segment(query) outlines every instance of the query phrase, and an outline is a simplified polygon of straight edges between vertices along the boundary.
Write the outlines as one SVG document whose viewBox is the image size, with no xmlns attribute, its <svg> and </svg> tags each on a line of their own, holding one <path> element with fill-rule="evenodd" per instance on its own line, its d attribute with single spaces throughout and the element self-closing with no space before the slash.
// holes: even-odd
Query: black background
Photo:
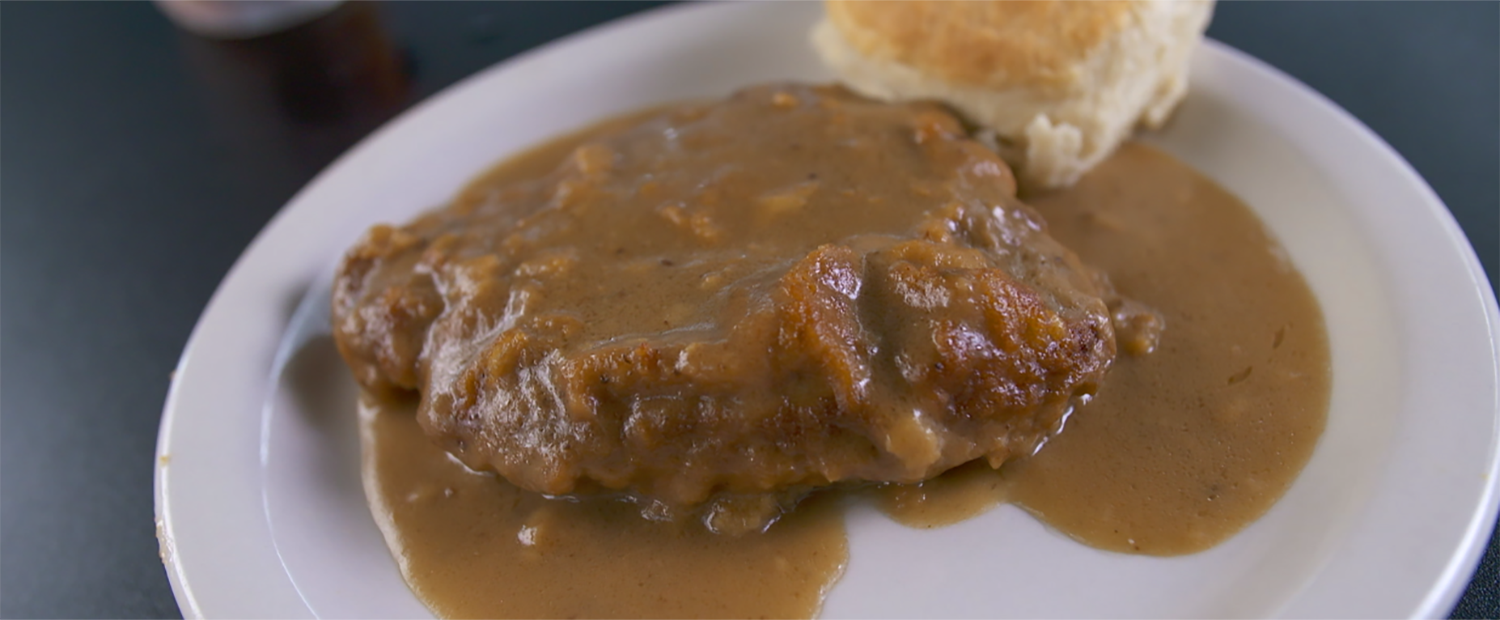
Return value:
<svg viewBox="0 0 1500 620">
<path fill-rule="evenodd" d="M 405 107 L 493 63 L 568 33 L 651 7 L 647 4 L 399 3 L 349 6 L 311 26 L 256 42 L 215 43 L 180 33 L 149 3 L 5 3 L 0 6 L 0 411 L 0 616 L 145 617 L 178 615 L 153 537 L 152 486 L 153 450 L 168 377 L 200 311 L 238 254 L 287 199 L 344 149 Z M 1210 34 L 1287 72 L 1326 95 L 1370 126 L 1416 167 L 1454 212 L 1495 286 L 1500 204 L 1500 3 L 1220 3 Z M 1479 573 L 1454 611 L 1457 617 L 1500 617 L 1500 552 L 1492 540 Z M 327 47 L 342 36 L 356 36 L 363 53 Z M 325 63 L 324 74 L 307 68 L 308 57 Z"/>
</svg>

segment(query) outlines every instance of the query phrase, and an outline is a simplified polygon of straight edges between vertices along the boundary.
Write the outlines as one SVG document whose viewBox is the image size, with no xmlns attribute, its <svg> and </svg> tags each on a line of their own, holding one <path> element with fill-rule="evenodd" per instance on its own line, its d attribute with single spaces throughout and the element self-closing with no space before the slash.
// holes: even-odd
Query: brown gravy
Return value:
<svg viewBox="0 0 1500 620">
<path fill-rule="evenodd" d="M 1014 181 L 1001 158 L 969 137 L 956 117 L 931 103 L 884 104 L 859 97 L 839 87 L 774 84 L 746 88 L 721 101 L 679 105 L 582 142 L 548 174 L 491 184 L 399 227 L 376 225 L 347 253 L 334 282 L 335 342 L 364 387 L 419 391 L 418 419 L 426 434 L 473 470 L 493 471 L 522 489 L 554 495 L 630 492 L 654 517 L 697 518 L 719 533 L 758 531 L 812 489 L 856 483 L 913 483 L 981 457 L 994 466 L 1035 451 L 1079 398 L 1093 394 L 1118 351 L 1150 336 L 1153 313 L 1123 304 L 1097 271 L 1046 234 L 1040 216 L 1016 199 Z"/>
<path fill-rule="evenodd" d="M 401 552 L 399 561 L 408 584 L 438 616 L 453 618 L 573 618 L 650 617 L 655 618 L 814 617 L 827 588 L 837 581 L 848 556 L 842 514 L 834 497 L 816 498 L 798 507 L 794 518 L 783 518 L 762 534 L 733 537 L 710 533 L 698 523 L 645 521 L 635 506 L 611 499 L 553 500 L 518 488 L 490 474 L 474 473 L 431 442 L 417 426 L 414 402 L 364 400 L 361 413 L 365 447 L 366 490 L 388 541 Z"/>
<path fill-rule="evenodd" d="M 1202 551 L 1230 537 L 1264 513 L 1283 494 L 1310 457 L 1324 426 L 1331 381 L 1329 350 L 1321 312 L 1305 283 L 1251 211 L 1232 195 L 1182 163 L 1145 145 L 1130 143 L 1069 190 L 1026 199 L 1046 217 L 1051 234 L 1091 263 L 1106 270 L 1121 293 L 1157 307 L 1167 325 L 1154 354 L 1119 357 L 1095 400 L 1072 416 L 1062 432 L 1034 457 L 1008 464 L 1000 472 L 971 466 L 924 484 L 882 490 L 881 506 L 901 523 L 928 527 L 960 521 L 1001 501 L 1012 501 L 1068 535 L 1096 548 L 1156 555 L 1175 555 Z"/>
<path fill-rule="evenodd" d="M 1187 554 L 1214 546 L 1260 516 L 1280 497 L 1309 457 L 1323 427 L 1330 386 L 1329 354 L 1320 311 L 1304 282 L 1246 206 L 1189 167 L 1146 146 L 1131 143 L 1072 189 L 1026 199 L 1048 219 L 1051 234 L 1109 275 L 1121 293 L 1150 304 L 1164 315 L 1167 328 L 1151 356 L 1119 356 L 1094 401 L 1078 410 L 1039 454 L 993 471 L 982 463 L 967 465 L 926 483 L 875 489 L 876 502 L 902 523 L 926 528 L 962 520 L 1005 500 L 1018 503 L 1058 530 L 1097 548 L 1157 555 Z M 363 415 L 367 492 L 413 590 L 441 617 L 552 617 L 813 616 L 825 592 L 837 580 L 847 556 L 840 504 L 851 499 L 833 493 L 814 498 L 758 536 L 719 537 L 675 524 L 643 521 L 634 506 L 606 499 L 571 501 L 545 499 L 464 467 L 428 441 L 411 415 L 411 403 L 370 404 Z M 501 165 L 466 191 L 552 167 L 582 136 L 565 138 Z"/>
</svg>

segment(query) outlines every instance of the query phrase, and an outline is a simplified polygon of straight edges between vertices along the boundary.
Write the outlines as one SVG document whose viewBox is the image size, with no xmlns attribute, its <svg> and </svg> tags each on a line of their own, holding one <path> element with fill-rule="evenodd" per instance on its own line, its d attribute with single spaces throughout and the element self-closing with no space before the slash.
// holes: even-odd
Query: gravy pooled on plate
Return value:
<svg viewBox="0 0 1500 620">
<path fill-rule="evenodd" d="M 967 467 L 930 483 L 883 489 L 882 506 L 900 521 L 925 527 L 959 521 L 1004 500 L 1021 505 L 1049 525 L 1091 546 L 1123 552 L 1175 555 L 1202 551 L 1230 537 L 1264 513 L 1282 496 L 1310 457 L 1323 430 L 1331 387 L 1330 355 L 1322 314 L 1306 283 L 1250 209 L 1226 190 L 1172 157 L 1139 143 L 1129 143 L 1070 188 L 1026 198 L 1045 216 L 1053 236 L 1108 273 L 1119 292 L 1155 307 L 1166 325 L 1152 355 L 1120 357 L 1103 382 L 1097 398 L 1077 411 L 1042 451 L 996 471 Z"/>
<path fill-rule="evenodd" d="M 399 229 L 379 226 L 350 253 L 336 290 L 335 324 L 341 350 L 368 391 L 362 414 L 367 495 L 409 585 L 441 616 L 811 617 L 848 558 L 839 504 L 869 488 L 896 519 L 921 527 L 951 522 L 1012 500 L 1085 544 L 1165 556 L 1208 548 L 1252 522 L 1278 498 L 1305 463 L 1322 428 L 1330 383 L 1321 314 L 1302 280 L 1245 205 L 1184 165 L 1144 146 L 1129 145 L 1071 189 L 1032 198 L 1055 235 L 1102 275 L 1054 240 L 1041 217 L 1014 199 L 1010 174 L 938 107 L 870 104 L 835 89 L 782 86 L 747 90 L 726 103 L 686 105 L 611 121 L 513 158 L 478 180 L 447 207 Z"/>
</svg>

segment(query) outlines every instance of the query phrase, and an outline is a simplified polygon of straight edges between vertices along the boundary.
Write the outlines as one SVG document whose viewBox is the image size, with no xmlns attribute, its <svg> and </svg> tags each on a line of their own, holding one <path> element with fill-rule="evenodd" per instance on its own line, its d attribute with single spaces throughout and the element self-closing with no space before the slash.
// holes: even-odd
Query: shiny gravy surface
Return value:
<svg viewBox="0 0 1500 620">
<path fill-rule="evenodd" d="M 1321 313 L 1305 282 L 1249 209 L 1219 186 L 1163 152 L 1132 142 L 1071 189 L 1022 198 L 1046 218 L 1051 235 L 1107 274 L 1119 293 L 1154 307 L 1166 324 L 1155 350 L 1149 355 L 1119 355 L 1091 402 L 1076 408 L 1040 451 L 995 470 L 980 460 L 923 483 L 822 490 L 760 534 L 722 537 L 692 523 L 642 520 L 638 506 L 610 497 L 550 499 L 465 467 L 423 436 L 410 398 L 366 396 L 362 408 L 366 492 L 410 586 L 437 614 L 448 617 L 806 617 L 816 615 L 823 595 L 837 580 L 848 557 L 841 507 L 852 501 L 874 501 L 900 523 L 930 528 L 974 516 L 1001 502 L 1015 502 L 1055 528 L 1088 545 L 1115 551 L 1156 555 L 1186 554 L 1212 547 L 1258 518 L 1283 494 L 1310 456 L 1324 425 L 1332 375 Z M 552 169 L 591 133 L 585 132 L 550 143 L 508 161 L 481 177 L 464 195 Z"/>
</svg>

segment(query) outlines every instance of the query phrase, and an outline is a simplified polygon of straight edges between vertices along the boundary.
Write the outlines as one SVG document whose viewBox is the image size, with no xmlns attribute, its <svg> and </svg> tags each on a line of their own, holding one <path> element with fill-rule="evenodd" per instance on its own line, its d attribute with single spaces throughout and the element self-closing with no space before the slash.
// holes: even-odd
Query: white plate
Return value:
<svg viewBox="0 0 1500 620">
<path fill-rule="evenodd" d="M 1328 319 L 1335 372 L 1329 423 L 1313 458 L 1284 499 L 1248 530 L 1209 552 L 1168 559 L 1111 554 L 1073 543 L 1009 506 L 947 529 L 908 530 L 867 511 L 850 515 L 850 568 L 827 600 L 825 617 L 993 616 L 1427 616 L 1445 614 L 1467 580 L 1494 521 L 1500 426 L 1497 422 L 1497 313 L 1483 273 L 1445 207 L 1411 168 L 1373 133 L 1318 94 L 1243 54 L 1211 42 L 1194 57 L 1192 92 L 1171 128 L 1151 139 L 1245 198 L 1281 240 L 1316 292 Z M 427 615 L 405 587 L 365 507 L 358 482 L 347 380 L 326 340 L 326 273 L 341 251 L 371 222 L 402 220 L 449 197 L 465 180 L 506 154 L 594 119 L 668 100 L 723 95 L 743 85 L 778 79 L 828 80 L 805 40 L 819 6 L 803 3 L 698 6 L 656 11 L 576 35 L 482 72 L 413 109 L 347 153 L 299 194 L 252 243 L 216 293 L 188 342 L 166 405 L 160 433 L 156 507 L 163 556 L 181 608 L 188 617 L 362 617 Z"/>
</svg>

